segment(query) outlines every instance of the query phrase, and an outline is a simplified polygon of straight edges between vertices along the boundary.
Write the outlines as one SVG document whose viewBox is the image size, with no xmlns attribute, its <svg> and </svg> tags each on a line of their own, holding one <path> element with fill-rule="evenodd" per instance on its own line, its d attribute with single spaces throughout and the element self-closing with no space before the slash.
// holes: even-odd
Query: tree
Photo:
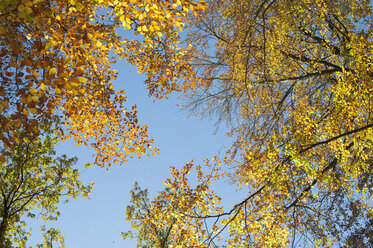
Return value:
<svg viewBox="0 0 373 248">
<path fill-rule="evenodd" d="M 161 212 L 155 210 L 154 206 L 150 205 L 147 189 L 143 190 L 139 187 L 137 182 L 135 182 L 134 189 L 130 191 L 131 197 L 131 205 L 126 206 L 126 221 L 130 221 L 132 228 L 139 229 L 137 235 L 137 247 L 155 247 L 164 248 L 169 247 L 169 238 L 173 227 L 174 221 L 171 215 L 164 225 L 160 226 L 159 224 L 148 222 L 149 217 L 156 214 Z M 157 206 L 158 209 L 162 211 L 166 209 L 170 203 L 166 201 L 161 201 Z M 129 236 L 132 240 L 134 236 L 132 231 L 122 233 L 123 238 L 125 239 Z"/>
<path fill-rule="evenodd" d="M 36 246 L 38 248 L 52 248 L 56 246 L 52 246 L 58 242 L 60 244 L 59 248 L 65 248 L 64 243 L 64 238 L 61 234 L 60 230 L 59 229 L 51 228 L 47 230 L 43 225 L 41 229 L 43 233 L 43 243 Z"/>
<path fill-rule="evenodd" d="M 152 154 L 158 150 L 150 147 L 153 142 L 147 135 L 147 126 L 138 125 L 136 106 L 131 109 L 125 109 L 126 96 L 124 91 L 116 92 L 111 84 L 118 74 L 110 67 L 119 59 L 124 59 L 137 67 L 139 72 L 147 75 L 149 94 L 159 99 L 180 88 L 175 82 L 180 77 L 187 77 L 190 67 L 184 57 L 188 48 L 180 47 L 178 31 L 184 26 L 181 18 L 189 11 L 196 12 L 204 7 L 203 2 L 199 3 L 188 0 L 167 1 L 131 0 L 122 1 L 112 0 L 19 0 L 1 0 L 0 5 L 0 127 L 2 131 L 0 139 L 3 145 L 11 148 L 24 139 L 30 140 L 39 136 L 41 125 L 52 125 L 54 115 L 61 116 L 64 125 L 54 126 L 64 139 L 73 137 L 77 144 L 88 145 L 89 141 L 97 152 L 95 163 L 100 166 L 125 162 L 128 154 Z M 127 30 L 132 30 L 139 40 L 121 39 L 116 30 L 122 26 Z M 28 131 L 21 137 L 12 137 L 13 131 L 22 128 Z M 2 162 L 5 156 L 0 156 Z"/>
<path fill-rule="evenodd" d="M 220 202 L 220 198 L 212 191 L 208 187 L 210 183 L 210 178 L 216 178 L 222 175 L 217 168 L 214 174 L 204 175 L 201 170 L 201 164 L 195 167 L 193 161 L 188 163 L 180 170 L 171 167 L 172 175 L 174 176 L 173 180 L 170 179 L 165 182 L 166 188 L 158 193 L 157 197 L 151 201 L 149 200 L 148 189 L 143 190 L 135 183 L 133 190 L 131 190 L 131 204 L 126 207 L 126 221 L 130 221 L 133 229 L 136 229 L 137 247 L 155 247 L 159 248 L 176 247 L 195 247 L 199 245 L 199 240 L 208 240 L 210 235 L 209 230 L 202 230 L 199 228 L 207 223 L 201 218 L 189 218 L 197 214 L 202 215 L 222 212 L 219 208 L 214 207 L 215 204 Z M 195 187 L 191 189 L 186 175 L 192 172 L 194 167 L 198 180 Z M 134 235 L 132 231 L 122 233 L 124 240 L 128 237 L 132 239 Z M 216 167 L 216 164 L 213 166 L 206 160 L 206 167 Z"/>
<path fill-rule="evenodd" d="M 84 197 L 88 196 L 94 184 L 84 185 L 79 178 L 80 174 L 78 169 L 73 168 L 78 158 L 69 158 L 65 155 L 57 156 L 54 148 L 58 140 L 49 129 L 43 127 L 41 135 L 31 142 L 27 143 L 21 143 L 10 148 L 5 149 L 1 152 L 6 156 L 6 161 L 1 163 L 0 178 L 0 247 L 14 247 L 10 245 L 17 245 L 17 247 L 26 247 L 27 237 L 32 234 L 25 230 L 26 222 L 20 218 L 26 216 L 32 218 L 38 216 L 45 221 L 52 220 L 57 220 L 59 214 L 57 206 L 63 198 L 65 203 L 71 198 L 74 199 L 79 196 Z M 59 230 L 53 228 L 48 230 L 43 227 L 46 238 L 50 236 L 49 242 L 54 242 L 56 238 L 62 239 Z M 22 133 L 12 133 L 13 137 L 22 137 Z"/>
<path fill-rule="evenodd" d="M 189 18 L 187 43 L 194 45 L 188 55 L 196 72 L 194 80 L 187 80 L 182 83 L 191 89 L 185 97 L 186 105 L 198 114 L 207 115 L 217 114 L 220 121 L 229 121 L 232 127 L 229 133 L 235 140 L 224 161 L 226 171 L 233 167 L 230 177 L 237 187 L 247 189 L 248 195 L 227 211 L 212 215 L 195 214 L 189 218 L 216 220 L 211 226 L 221 229 L 207 240 L 201 238 L 198 242 L 201 247 L 213 246 L 213 239 L 222 238 L 222 243 L 231 247 L 333 246 L 342 246 L 355 243 L 356 235 L 363 234 L 369 237 L 370 231 L 372 188 L 372 90 L 373 67 L 372 54 L 372 7 L 370 1 L 360 0 L 338 1 L 314 0 L 256 0 L 252 1 L 238 0 L 209 0 L 207 10 L 195 18 Z M 173 185 L 181 191 L 186 190 L 189 186 Z M 363 221 L 366 225 L 359 226 L 357 221 Z M 204 226 L 192 226 L 202 231 Z M 223 236 L 223 228 L 229 235 Z"/>
</svg>

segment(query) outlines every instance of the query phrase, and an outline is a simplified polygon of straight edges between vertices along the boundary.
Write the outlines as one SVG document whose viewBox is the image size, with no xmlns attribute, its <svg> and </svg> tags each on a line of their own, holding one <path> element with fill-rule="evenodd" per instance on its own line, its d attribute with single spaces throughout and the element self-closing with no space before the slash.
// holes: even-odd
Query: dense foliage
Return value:
<svg viewBox="0 0 373 248">
<path fill-rule="evenodd" d="M 150 95 L 159 98 L 167 97 L 170 92 L 183 90 L 176 82 L 180 78 L 186 78 L 193 73 L 185 55 L 189 48 L 181 46 L 179 33 L 184 25 L 182 19 L 188 14 L 194 15 L 204 8 L 204 1 L 178 0 L 126 0 L 122 1 L 112 0 L 0 0 L 0 177 L 1 201 L 0 246 L 25 245 L 27 233 L 22 227 L 25 223 L 19 220 L 23 215 L 36 216 L 32 211 L 36 208 L 42 208 L 42 217 L 47 220 L 56 218 L 58 202 L 63 194 L 74 198 L 79 194 L 86 196 L 91 186 L 83 186 L 78 179 L 79 172 L 71 167 L 77 159 L 69 159 L 64 156 L 56 157 L 54 150 L 55 140 L 53 135 L 58 135 L 62 139 L 73 138 L 77 144 L 91 145 L 96 151 L 94 164 L 102 167 L 117 163 L 121 164 L 127 161 L 128 157 L 157 154 L 158 149 L 152 147 L 153 140 L 147 136 L 147 125 L 140 125 L 137 116 L 136 106 L 125 106 L 126 100 L 125 91 L 116 92 L 113 83 L 118 73 L 111 67 L 118 60 L 125 60 L 138 68 L 138 72 L 146 74 L 147 78 L 146 82 Z M 51 247 L 54 240 L 62 240 L 59 230 L 43 228 L 45 242 L 39 247 Z M 127 34 L 135 39 L 123 38 L 117 33 L 127 29 Z"/>
<path fill-rule="evenodd" d="M 189 164 L 167 181 L 170 194 L 160 194 L 161 201 L 179 202 L 179 194 L 184 197 L 182 202 L 188 207 L 182 211 L 175 207 L 171 215 L 190 224 L 186 232 L 200 233 L 189 247 L 213 247 L 218 244 L 230 247 L 302 247 L 306 245 L 315 247 L 346 246 L 359 247 L 372 244 L 372 196 L 373 94 L 372 27 L 373 13 L 370 1 L 360 0 L 338 1 L 316 0 L 252 0 L 209 0 L 207 10 L 195 18 L 189 19 L 187 43 L 194 45 L 188 55 L 197 74 L 195 80 L 183 82 L 191 89 L 185 96 L 186 105 L 197 114 L 218 116 L 219 120 L 229 122 L 232 128 L 228 134 L 236 139 L 219 168 L 228 173 L 235 186 L 247 192 L 247 197 L 237 201 L 233 208 L 225 212 L 219 208 L 218 201 L 208 203 L 209 213 L 204 213 L 205 205 L 198 204 L 200 189 L 190 185 Z M 173 226 L 174 233 L 180 235 L 185 228 L 182 224 Z M 159 197 L 151 201 L 154 206 L 160 201 Z M 202 168 L 206 175 L 210 175 L 210 170 Z M 158 215 L 158 222 L 163 221 L 163 215 Z M 209 176 L 209 181 L 218 180 L 213 176 Z M 178 247 L 172 243 L 169 247 Z"/>
<path fill-rule="evenodd" d="M 10 247 L 26 247 L 26 243 L 28 238 L 31 234 L 26 227 L 25 217 L 33 218 L 38 217 L 45 221 L 52 220 L 57 220 L 59 214 L 58 205 L 62 199 L 66 202 L 71 198 L 75 200 L 78 196 L 87 197 L 92 189 L 93 183 L 85 186 L 79 178 L 80 174 L 79 169 L 73 168 L 78 158 L 69 158 L 65 155 L 57 156 L 54 148 L 58 140 L 48 129 L 42 128 L 42 135 L 26 145 L 16 145 L 11 149 L 4 149 L 2 151 L 6 158 L 6 162 L 0 163 L 0 246 L 5 248 Z M 44 226 L 43 229 L 46 237 L 53 235 L 53 240 L 48 239 L 51 243 L 58 241 L 63 244 L 63 240 L 59 230 L 52 228 L 47 230 Z M 18 132 L 14 132 L 12 136 L 17 137 L 23 136 Z"/>
<path fill-rule="evenodd" d="M 29 140 L 38 136 L 42 125 L 53 125 L 53 115 L 60 115 L 67 128 L 60 125 L 54 128 L 65 138 L 73 137 L 77 144 L 91 144 L 97 152 L 95 163 L 100 166 L 126 162 L 128 154 L 142 155 L 157 152 L 151 145 L 153 141 L 148 137 L 146 125 L 142 126 L 138 124 L 136 105 L 128 109 L 124 107 L 126 100 L 125 91 L 115 92 L 112 82 L 118 74 L 110 67 L 119 59 L 124 59 L 137 67 L 139 73 L 145 73 L 148 78 L 146 82 L 150 94 L 157 98 L 162 98 L 172 91 L 181 89 L 176 84 L 177 79 L 191 74 L 185 54 L 189 47 L 179 46 L 179 32 L 183 26 L 182 18 L 189 12 L 194 13 L 205 6 L 189 0 L 177 1 L 160 0 L 156 1 L 144 0 L 119 1 L 115 0 L 33 0 L 0 0 L 0 125 L 1 129 L 0 138 L 3 145 L 11 147 L 25 139 Z M 120 27 L 131 31 L 139 38 L 134 40 L 122 39 L 117 32 Z M 20 138 L 12 136 L 12 131 L 21 128 L 28 130 Z"/>
</svg>

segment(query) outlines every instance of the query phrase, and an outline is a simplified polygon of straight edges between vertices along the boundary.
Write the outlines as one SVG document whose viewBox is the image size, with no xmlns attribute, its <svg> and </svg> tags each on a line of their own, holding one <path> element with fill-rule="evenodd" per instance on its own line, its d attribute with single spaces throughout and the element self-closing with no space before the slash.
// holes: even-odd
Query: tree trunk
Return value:
<svg viewBox="0 0 373 248">
<path fill-rule="evenodd" d="M 0 247 L 3 248 L 7 247 L 6 242 L 6 237 L 8 226 L 8 211 L 6 210 L 4 210 L 2 216 L 1 215 L 2 220 L 0 226 Z"/>
</svg>

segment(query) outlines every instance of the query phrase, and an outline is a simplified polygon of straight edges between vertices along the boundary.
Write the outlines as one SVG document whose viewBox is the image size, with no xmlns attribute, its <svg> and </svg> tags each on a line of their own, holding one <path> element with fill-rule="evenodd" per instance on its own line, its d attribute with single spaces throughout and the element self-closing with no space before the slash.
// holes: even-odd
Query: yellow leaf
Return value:
<svg viewBox="0 0 373 248">
<path fill-rule="evenodd" d="M 0 25 L 0 34 L 5 34 L 7 29 L 5 25 Z"/>
<path fill-rule="evenodd" d="M 37 94 L 38 92 L 38 90 L 34 88 L 30 88 L 29 91 L 31 94 Z"/>
<path fill-rule="evenodd" d="M 3 108 L 5 109 L 9 108 L 9 106 L 7 102 L 5 101 L 1 101 L 0 103 Z"/>
<path fill-rule="evenodd" d="M 29 108 L 29 111 L 33 114 L 37 114 L 38 112 L 39 111 L 35 108 Z"/>
<path fill-rule="evenodd" d="M 28 144 L 30 142 L 28 138 L 26 137 L 23 138 L 23 139 L 26 144 Z"/>
<path fill-rule="evenodd" d="M 43 82 L 40 86 L 40 89 L 44 91 L 46 91 L 46 87 L 44 83 Z"/>
<path fill-rule="evenodd" d="M 28 7 L 32 7 L 33 6 L 33 2 L 31 1 L 28 1 L 24 2 L 24 5 Z"/>
<path fill-rule="evenodd" d="M 123 15 L 122 14 L 119 18 L 120 22 L 124 23 L 125 21 L 125 16 Z"/>
<path fill-rule="evenodd" d="M 60 89 L 59 88 L 55 88 L 56 95 L 57 94 L 61 94 L 62 93 Z"/>
<path fill-rule="evenodd" d="M 26 14 L 29 15 L 32 13 L 32 9 L 28 7 L 25 7 L 24 9 Z"/>
<path fill-rule="evenodd" d="M 24 10 L 25 6 L 21 4 L 22 5 L 19 5 L 17 9 L 20 13 L 24 12 Z"/>
<path fill-rule="evenodd" d="M 55 68 L 51 68 L 49 71 L 50 76 L 51 75 L 55 75 L 57 73 L 57 69 Z"/>
<path fill-rule="evenodd" d="M 82 83 L 88 82 L 87 81 L 87 79 L 83 77 L 79 77 L 79 81 Z"/>
<path fill-rule="evenodd" d="M 74 82 L 71 82 L 70 85 L 75 88 L 79 87 L 79 84 Z"/>
</svg>

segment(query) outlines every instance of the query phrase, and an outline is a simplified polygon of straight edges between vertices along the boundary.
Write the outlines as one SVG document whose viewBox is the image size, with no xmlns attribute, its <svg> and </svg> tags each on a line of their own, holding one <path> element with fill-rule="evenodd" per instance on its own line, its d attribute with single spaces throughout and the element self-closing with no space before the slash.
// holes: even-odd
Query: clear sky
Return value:
<svg viewBox="0 0 373 248">
<path fill-rule="evenodd" d="M 144 157 L 143 160 L 134 159 L 121 166 L 113 166 L 107 169 L 98 167 L 94 165 L 88 169 L 83 168 L 85 163 L 92 160 L 92 149 L 88 147 L 76 146 L 71 140 L 60 144 L 57 149 L 60 154 L 67 154 L 71 156 L 77 156 L 79 160 L 77 166 L 82 172 L 82 179 L 86 182 L 95 181 L 95 186 L 91 195 L 91 200 L 83 199 L 78 199 L 60 206 L 61 215 L 58 222 L 53 226 L 60 228 L 65 237 L 65 244 L 67 248 L 83 248 L 136 247 L 136 240 L 123 240 L 120 233 L 131 229 L 129 223 L 124 220 L 125 206 L 129 204 L 130 198 L 129 192 L 136 180 L 142 188 L 149 188 L 151 194 L 164 188 L 162 182 L 170 175 L 169 166 L 174 166 L 178 168 L 193 159 L 197 162 L 201 162 L 203 158 L 211 158 L 227 145 L 229 146 L 229 140 L 225 135 L 224 125 L 220 126 L 216 135 L 213 134 L 216 129 L 214 120 L 199 120 L 195 117 L 188 118 L 188 113 L 181 111 L 176 105 L 178 100 L 176 93 L 166 100 L 159 100 L 154 103 L 149 97 L 144 82 L 145 77 L 137 74 L 134 68 L 122 61 L 117 63 L 116 68 L 120 74 L 114 85 L 118 89 L 125 89 L 129 100 L 128 107 L 135 103 L 138 107 L 139 121 L 143 124 L 147 124 L 149 128 L 149 134 L 155 141 L 155 146 L 160 147 L 160 154 L 149 158 Z M 33 237 L 30 244 L 34 246 L 35 242 L 41 242 L 39 227 L 41 222 L 37 221 L 29 222 L 33 229 Z M 228 182 L 221 187 L 230 188 Z"/>
</svg>

